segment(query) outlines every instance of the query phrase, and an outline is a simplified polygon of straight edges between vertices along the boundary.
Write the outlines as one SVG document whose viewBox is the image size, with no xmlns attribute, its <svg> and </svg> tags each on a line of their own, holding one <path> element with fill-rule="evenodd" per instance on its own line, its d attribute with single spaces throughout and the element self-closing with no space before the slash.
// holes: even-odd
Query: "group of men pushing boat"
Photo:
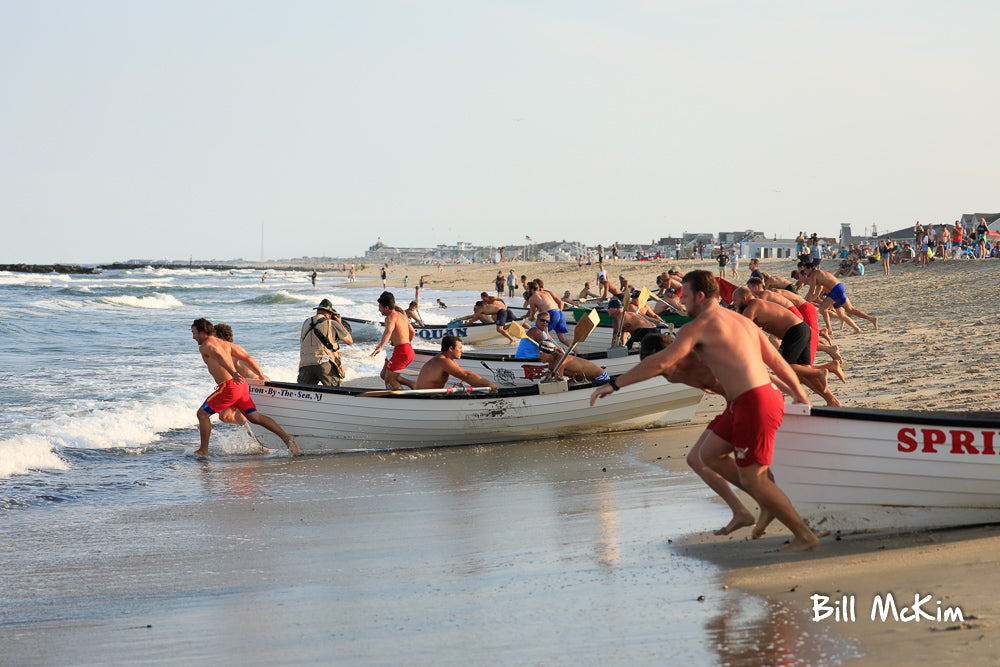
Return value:
<svg viewBox="0 0 1000 667">
<path fill-rule="evenodd" d="M 775 517 L 794 534 L 785 551 L 813 549 L 821 537 L 806 525 L 770 474 L 774 437 L 784 415 L 784 392 L 796 403 L 809 404 L 803 384 L 824 397 L 829 404 L 838 404 L 826 384 L 826 375 L 831 372 L 844 379 L 838 347 L 821 341 L 816 307 L 790 289 L 768 289 L 759 275 L 732 293 L 732 311 L 720 302 L 720 284 L 709 271 L 695 270 L 679 278 L 670 272 L 657 279 L 661 293 L 670 293 L 691 319 L 672 337 L 660 335 L 644 316 L 625 308 L 619 299 L 610 300 L 608 310 L 618 325 L 642 345 L 641 361 L 629 371 L 612 379 L 594 363 L 575 358 L 565 372 L 576 380 L 602 382 L 591 395 L 591 404 L 631 384 L 657 376 L 723 395 L 727 400 L 726 409 L 711 422 L 689 454 L 687 463 L 731 507 L 732 520 L 716 533 L 725 534 L 754 524 L 753 537 L 759 537 Z M 442 338 L 441 353 L 425 363 L 415 383 L 399 374 L 413 359 L 414 328 L 389 291 L 378 298 L 379 311 L 385 318 L 383 335 L 370 356 L 378 355 L 388 343 L 393 349 L 380 374 L 388 388 L 442 388 L 452 376 L 472 386 L 496 388 L 492 383 L 458 365 L 464 346 L 459 338 L 449 335 Z M 192 331 L 209 371 L 220 386 L 197 411 L 202 444 L 197 454 L 207 454 L 211 414 L 234 406 L 250 421 L 276 433 L 295 454 L 295 441 L 272 420 L 256 412 L 236 363 L 245 363 L 259 374 L 260 368 L 243 348 L 217 337 L 210 322 L 201 318 L 192 324 Z M 299 382 L 335 385 L 344 377 L 338 354 L 340 343 L 351 344 L 354 340 L 330 302 L 324 298 L 313 317 L 303 322 Z M 562 319 L 562 301 L 537 280 L 527 284 L 528 318 L 536 320 L 528 337 L 541 359 L 552 367 L 563 352 L 547 334 L 553 330 L 565 341 L 566 326 L 553 325 L 554 312 Z M 819 313 L 849 303 L 839 287 L 820 295 Z M 757 518 L 745 507 L 730 485 L 743 489 L 759 503 L 761 510 Z M 817 350 L 829 354 L 834 361 L 814 366 Z M 810 284 L 830 286 L 821 274 Z M 777 348 L 765 333 L 782 340 Z M 810 268 L 805 278 L 812 279 L 818 269 Z"/>
</svg>

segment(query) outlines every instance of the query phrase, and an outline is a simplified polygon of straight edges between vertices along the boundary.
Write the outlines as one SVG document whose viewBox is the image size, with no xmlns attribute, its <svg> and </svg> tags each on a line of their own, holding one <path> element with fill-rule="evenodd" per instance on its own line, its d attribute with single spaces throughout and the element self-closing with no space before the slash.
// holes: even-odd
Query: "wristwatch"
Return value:
<svg viewBox="0 0 1000 667">
<path fill-rule="evenodd" d="M 615 383 L 615 378 L 611 378 L 609 382 L 609 384 L 613 390 L 613 391 L 617 391 L 621 388 Z"/>
</svg>

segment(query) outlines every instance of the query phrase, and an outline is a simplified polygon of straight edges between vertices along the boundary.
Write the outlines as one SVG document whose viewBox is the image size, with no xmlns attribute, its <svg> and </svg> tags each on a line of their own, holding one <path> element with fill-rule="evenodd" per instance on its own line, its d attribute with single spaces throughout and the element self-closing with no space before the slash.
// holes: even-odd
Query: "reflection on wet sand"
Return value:
<svg viewBox="0 0 1000 667">
<path fill-rule="evenodd" d="M 721 613 L 710 618 L 705 629 L 718 657 L 719 664 L 746 667 L 763 667 L 801 665 L 816 666 L 837 665 L 863 654 L 855 640 L 836 637 L 810 620 L 805 612 L 793 610 L 777 602 L 768 600 L 732 590 L 727 590 Z"/>
</svg>

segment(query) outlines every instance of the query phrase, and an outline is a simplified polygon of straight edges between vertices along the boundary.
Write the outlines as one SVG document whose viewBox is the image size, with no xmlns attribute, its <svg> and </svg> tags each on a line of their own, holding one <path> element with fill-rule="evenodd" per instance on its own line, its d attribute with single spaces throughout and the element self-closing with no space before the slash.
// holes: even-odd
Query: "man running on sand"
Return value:
<svg viewBox="0 0 1000 667">
<path fill-rule="evenodd" d="M 771 381 L 766 367 L 770 367 L 791 392 L 795 403 L 810 404 L 794 372 L 751 321 L 721 306 L 719 302 L 718 284 L 712 274 L 706 271 L 692 271 L 684 276 L 682 300 L 687 311 L 694 319 L 680 329 L 674 341 L 664 350 L 647 358 L 625 374 L 596 389 L 592 395 L 591 403 L 625 386 L 667 372 L 692 352 L 714 375 L 729 400 L 725 412 L 712 421 L 702 447 L 702 461 L 728 481 L 745 489 L 761 505 L 762 513 L 769 513 L 790 529 L 795 538 L 781 551 L 800 551 L 814 548 L 820 541 L 798 514 L 785 494 L 769 477 L 774 436 L 784 416 L 784 400 L 781 392 Z"/>
<path fill-rule="evenodd" d="M 830 311 L 835 310 L 846 314 L 842 319 L 858 333 L 862 330 L 849 316 L 853 315 L 872 322 L 876 331 L 878 330 L 878 320 L 854 307 L 847 296 L 845 285 L 828 272 L 817 268 L 813 265 L 802 268 L 800 274 L 806 275 L 810 288 L 806 300 L 818 302 L 817 309 L 823 316 L 828 331 L 832 334 Z"/>
<path fill-rule="evenodd" d="M 285 444 L 293 455 L 298 455 L 298 449 L 293 437 L 289 435 L 272 419 L 259 413 L 249 394 L 247 382 L 236 369 L 234 357 L 249 364 L 250 356 L 241 348 L 216 337 L 212 323 L 201 317 L 191 324 L 192 337 L 199 345 L 199 349 L 209 372 L 218 384 L 218 388 L 205 401 L 197 411 L 201 447 L 195 453 L 200 456 L 208 456 L 208 445 L 212 428 L 210 418 L 211 414 L 222 411 L 234 405 L 252 423 L 260 425 L 276 434 Z"/>
</svg>

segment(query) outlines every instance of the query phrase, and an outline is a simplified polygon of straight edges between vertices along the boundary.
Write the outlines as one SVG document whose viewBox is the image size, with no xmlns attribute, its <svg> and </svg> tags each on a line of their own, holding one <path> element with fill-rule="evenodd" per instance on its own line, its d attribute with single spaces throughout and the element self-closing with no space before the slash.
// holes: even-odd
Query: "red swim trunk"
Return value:
<svg viewBox="0 0 1000 667">
<path fill-rule="evenodd" d="M 810 344 L 810 361 L 811 365 L 815 365 L 815 359 L 819 342 L 818 311 L 811 303 L 805 302 L 797 307 L 793 307 L 793 310 L 800 315 L 803 320 L 809 327 L 812 333 Z"/>
<path fill-rule="evenodd" d="M 414 352 L 411 344 L 407 343 L 398 346 L 394 346 L 394 350 L 391 358 L 387 360 L 386 368 L 390 371 L 397 372 L 403 369 L 411 363 L 414 359 Z"/>
<path fill-rule="evenodd" d="M 707 428 L 724 440 L 732 444 L 737 465 L 743 467 L 755 464 L 765 466 L 771 464 L 773 451 L 774 435 L 782 421 L 784 412 L 784 399 L 780 391 L 772 382 L 746 391 L 728 404 L 724 412 L 716 417 Z"/>
<path fill-rule="evenodd" d="M 238 385 L 234 384 L 232 378 L 219 385 L 217 389 L 205 401 L 201 408 L 209 414 L 220 412 L 229 407 L 235 407 L 245 414 L 256 411 L 256 407 L 249 395 L 249 384 L 245 381 Z"/>
</svg>

